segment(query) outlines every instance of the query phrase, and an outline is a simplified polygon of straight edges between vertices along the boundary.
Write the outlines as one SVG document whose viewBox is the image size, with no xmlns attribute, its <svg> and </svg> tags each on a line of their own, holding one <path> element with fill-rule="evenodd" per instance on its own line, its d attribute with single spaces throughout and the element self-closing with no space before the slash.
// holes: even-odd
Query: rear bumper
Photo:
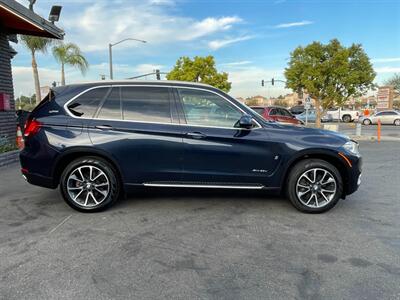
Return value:
<svg viewBox="0 0 400 300">
<path fill-rule="evenodd" d="M 37 174 L 28 173 L 23 171 L 22 170 L 22 175 L 25 180 L 31 184 L 47 188 L 54 189 L 58 186 L 57 185 L 53 179 L 54 178 L 44 176 Z"/>
</svg>

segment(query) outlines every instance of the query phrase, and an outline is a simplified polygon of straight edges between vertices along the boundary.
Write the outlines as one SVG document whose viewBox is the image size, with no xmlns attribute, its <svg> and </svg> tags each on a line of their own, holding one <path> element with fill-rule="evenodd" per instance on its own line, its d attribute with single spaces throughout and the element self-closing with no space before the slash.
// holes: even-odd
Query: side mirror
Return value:
<svg viewBox="0 0 400 300">
<path fill-rule="evenodd" d="M 253 118 L 249 115 L 243 115 L 239 120 L 239 126 L 240 128 L 251 129 L 253 126 Z"/>
</svg>

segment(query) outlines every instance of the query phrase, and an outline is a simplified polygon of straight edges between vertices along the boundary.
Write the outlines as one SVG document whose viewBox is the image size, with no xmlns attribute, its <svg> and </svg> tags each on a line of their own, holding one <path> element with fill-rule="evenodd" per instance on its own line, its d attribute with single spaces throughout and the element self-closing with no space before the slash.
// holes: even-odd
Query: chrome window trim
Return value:
<svg viewBox="0 0 400 300">
<path fill-rule="evenodd" d="M 175 183 L 177 184 L 151 183 L 143 183 L 143 186 L 154 187 L 171 187 L 192 188 L 209 188 L 230 189 L 251 189 L 258 190 L 263 189 L 266 187 L 262 185 L 253 186 L 241 185 L 225 185 L 217 184 L 219 185 L 214 185 L 188 184 L 184 184 Z"/>
<path fill-rule="evenodd" d="M 250 129 L 240 128 L 235 128 L 215 126 L 198 125 L 188 124 L 175 123 L 155 122 L 142 121 L 126 120 L 107 119 L 101 118 L 92 118 L 78 117 L 74 115 L 69 111 L 68 107 L 69 103 L 70 103 L 82 95 L 94 89 L 102 88 L 119 87 L 153 87 L 176 88 L 183 88 L 203 91 L 210 92 L 217 95 L 221 97 L 230 103 L 238 109 L 244 114 L 248 114 L 246 112 L 230 100 L 224 96 L 219 94 L 214 91 L 204 88 L 191 87 L 187 87 L 172 85 L 147 85 L 139 84 L 141 85 L 131 84 L 133 85 L 125 84 L 117 84 L 115 85 L 109 84 L 107 85 L 102 85 L 91 87 L 79 93 L 73 97 L 64 104 L 63 108 L 67 113 L 70 117 L 78 119 L 91 120 L 119 121 L 135 123 L 154 124 L 170 125 L 183 126 L 200 127 L 207 128 L 215 128 L 235 130 L 254 130 L 262 128 L 261 124 L 257 120 L 253 118 L 258 127 Z"/>
</svg>

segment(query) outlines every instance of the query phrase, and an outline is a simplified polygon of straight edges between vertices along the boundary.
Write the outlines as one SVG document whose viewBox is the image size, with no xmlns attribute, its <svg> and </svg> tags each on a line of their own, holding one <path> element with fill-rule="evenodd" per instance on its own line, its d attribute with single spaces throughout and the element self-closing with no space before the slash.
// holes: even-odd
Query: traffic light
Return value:
<svg viewBox="0 0 400 300">
<path fill-rule="evenodd" d="M 264 86 L 264 80 L 261 80 L 261 85 Z"/>
<path fill-rule="evenodd" d="M 273 87 L 274 85 L 274 78 L 272 78 L 271 83 Z"/>
<path fill-rule="evenodd" d="M 158 80 L 162 79 L 160 77 L 160 70 L 156 69 L 155 72 L 156 70 L 156 79 Z"/>
</svg>

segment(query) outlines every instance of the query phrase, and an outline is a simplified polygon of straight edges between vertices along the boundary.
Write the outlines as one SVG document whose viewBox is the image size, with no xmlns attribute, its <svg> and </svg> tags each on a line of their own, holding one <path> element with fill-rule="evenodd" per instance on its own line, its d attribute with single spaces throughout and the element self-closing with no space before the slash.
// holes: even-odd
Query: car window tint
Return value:
<svg viewBox="0 0 400 300">
<path fill-rule="evenodd" d="M 287 117 L 291 117 L 293 115 L 289 114 L 291 113 L 289 112 L 285 109 L 280 109 L 281 112 L 283 116 Z"/>
<path fill-rule="evenodd" d="M 271 109 L 269 114 L 270 116 L 277 115 L 278 114 L 277 109 Z"/>
<path fill-rule="evenodd" d="M 96 88 L 88 91 L 78 97 L 74 100 L 67 106 L 70 112 L 77 117 L 92 118 L 102 100 L 103 100 L 109 90 L 109 86 L 104 88 Z"/>
<path fill-rule="evenodd" d="M 107 97 L 103 105 L 100 110 L 98 115 L 97 118 L 106 119 L 112 119 L 119 120 L 122 118 L 121 113 L 120 89 L 121 88 L 113 88 L 111 92 Z"/>
<path fill-rule="evenodd" d="M 264 108 L 252 108 L 254 111 L 261 115 L 263 115 L 264 111 Z"/>
<path fill-rule="evenodd" d="M 220 96 L 210 92 L 191 89 L 178 89 L 187 123 L 191 125 L 216 126 L 217 127 L 226 127 L 230 128 L 234 127 L 242 115 L 242 112 L 231 103 Z"/>
<path fill-rule="evenodd" d="M 394 112 L 384 112 L 384 115 L 391 116 L 396 115 L 396 113 Z"/>
<path fill-rule="evenodd" d="M 121 87 L 121 93 L 123 112 L 123 120 L 142 121 L 149 122 L 172 123 L 169 98 L 169 92 L 168 88 L 160 87 Z"/>
</svg>

